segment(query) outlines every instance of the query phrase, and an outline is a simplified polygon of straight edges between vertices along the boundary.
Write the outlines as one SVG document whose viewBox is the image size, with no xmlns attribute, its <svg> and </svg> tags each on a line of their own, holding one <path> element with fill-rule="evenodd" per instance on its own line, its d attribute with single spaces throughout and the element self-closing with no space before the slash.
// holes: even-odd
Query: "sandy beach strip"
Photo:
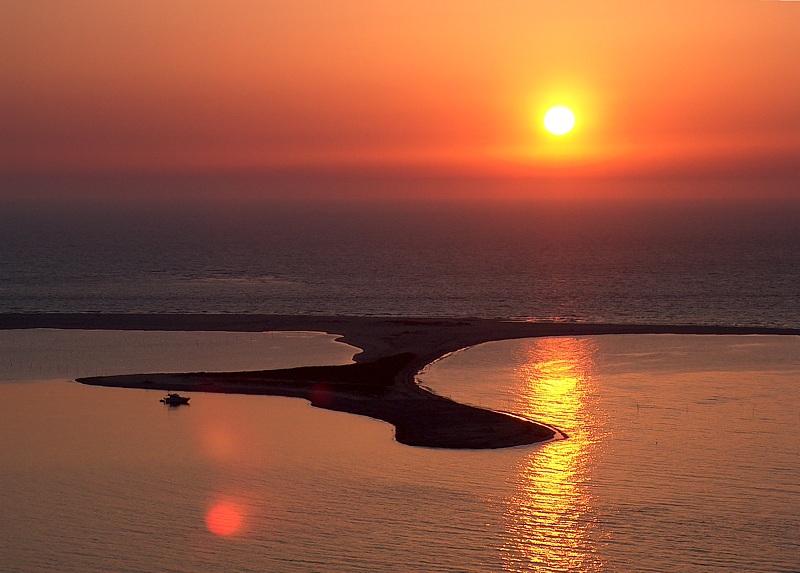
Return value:
<svg viewBox="0 0 800 573">
<path fill-rule="evenodd" d="M 250 372 L 163 374 L 138 374 L 78 379 L 82 383 L 105 386 L 203 392 L 239 393 L 299 397 L 309 400 L 314 406 L 372 417 L 394 424 L 396 439 L 401 443 L 417 446 L 466 449 L 498 448 L 536 443 L 552 439 L 556 434 L 553 429 L 541 424 L 502 413 L 457 403 L 418 386 L 414 377 L 425 366 L 451 352 L 490 341 L 548 336 L 580 336 L 614 334 L 747 334 L 800 335 L 800 329 L 674 325 L 621 325 L 515 321 L 484 319 L 460 319 L 209 314 L 0 314 L 0 329 L 40 328 L 118 330 L 257 332 L 268 331 L 315 331 L 338 335 L 338 340 L 361 349 L 351 365 L 306 367 Z"/>
</svg>

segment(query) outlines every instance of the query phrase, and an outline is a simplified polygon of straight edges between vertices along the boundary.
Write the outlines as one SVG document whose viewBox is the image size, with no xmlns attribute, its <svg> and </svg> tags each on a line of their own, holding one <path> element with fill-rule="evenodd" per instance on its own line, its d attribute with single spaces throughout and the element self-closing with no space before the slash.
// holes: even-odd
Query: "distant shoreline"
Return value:
<svg viewBox="0 0 800 573">
<path fill-rule="evenodd" d="M 272 331 L 315 331 L 338 335 L 337 340 L 361 349 L 351 365 L 307 367 L 251 372 L 166 374 L 151 375 L 136 374 L 78 379 L 81 383 L 105 386 L 203 392 L 239 393 L 301 397 L 318 407 L 363 415 L 393 423 L 397 441 L 409 445 L 440 448 L 477 449 L 498 448 L 537 443 L 555 438 L 557 432 L 548 426 L 503 413 L 461 404 L 433 393 L 416 384 L 415 377 L 424 367 L 447 354 L 478 344 L 492 341 L 550 336 L 581 336 L 615 334 L 800 335 L 800 329 L 677 325 L 624 325 L 512 321 L 496 319 L 439 319 L 429 318 L 203 314 L 9 314 L 0 314 L 0 329 L 48 328 L 94 330 L 209 331 L 251 332 Z"/>
</svg>

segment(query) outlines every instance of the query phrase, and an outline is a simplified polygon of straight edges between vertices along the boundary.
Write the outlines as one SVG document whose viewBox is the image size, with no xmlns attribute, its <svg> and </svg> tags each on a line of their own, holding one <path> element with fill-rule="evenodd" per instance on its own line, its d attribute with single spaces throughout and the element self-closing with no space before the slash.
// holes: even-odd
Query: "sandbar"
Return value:
<svg viewBox="0 0 800 573">
<path fill-rule="evenodd" d="M 734 334 L 800 335 L 800 329 L 688 325 L 624 325 L 519 321 L 497 319 L 309 316 L 236 314 L 0 314 L 0 329 L 41 328 L 119 330 L 259 332 L 272 331 L 315 331 L 338 335 L 338 340 L 361 349 L 354 357 L 354 364 L 338 366 L 317 366 L 245 372 L 162 374 L 137 374 L 80 378 L 79 382 L 92 385 L 184 391 L 273 395 L 305 398 L 318 407 L 367 416 L 394 424 L 396 441 L 407 445 L 438 448 L 469 449 L 491 449 L 539 443 L 559 436 L 556 428 L 509 414 L 461 404 L 416 385 L 416 374 L 430 363 L 454 351 L 489 341 L 550 336 L 579 336 L 613 334 Z"/>
</svg>

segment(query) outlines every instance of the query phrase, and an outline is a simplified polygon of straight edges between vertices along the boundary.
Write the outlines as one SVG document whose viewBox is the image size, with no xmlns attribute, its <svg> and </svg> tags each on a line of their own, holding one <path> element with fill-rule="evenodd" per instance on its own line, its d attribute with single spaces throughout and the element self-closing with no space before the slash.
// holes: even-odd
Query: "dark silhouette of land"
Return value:
<svg viewBox="0 0 800 573">
<path fill-rule="evenodd" d="M 409 445 L 447 448 L 499 448 L 546 441 L 559 435 L 553 428 L 509 414 L 457 403 L 417 385 L 414 377 L 425 366 L 447 354 L 466 347 L 490 341 L 548 336 L 574 336 L 616 334 L 781 334 L 800 335 L 800 329 L 674 325 L 626 325 L 529 322 L 485 319 L 420 319 L 385 317 L 341 317 L 213 314 L 174 314 L 144 315 L 122 314 L 0 314 L 0 329 L 57 328 L 123 330 L 197 331 L 316 331 L 340 335 L 337 340 L 362 349 L 354 358 L 355 364 L 336 366 L 317 366 L 246 372 L 166 374 L 138 374 L 81 378 L 79 382 L 93 385 L 185 391 L 278 395 L 308 399 L 314 406 L 368 416 L 394 424 L 397 441 Z"/>
</svg>

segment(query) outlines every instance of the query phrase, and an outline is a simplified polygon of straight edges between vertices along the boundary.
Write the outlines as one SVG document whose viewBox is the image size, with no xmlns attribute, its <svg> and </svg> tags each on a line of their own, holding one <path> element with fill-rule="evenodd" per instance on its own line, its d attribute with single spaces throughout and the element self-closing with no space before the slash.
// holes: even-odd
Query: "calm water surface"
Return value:
<svg viewBox="0 0 800 573">
<path fill-rule="evenodd" d="M 465 401 L 514 411 L 559 426 L 570 438 L 540 446 L 483 452 L 412 448 L 395 443 L 388 423 L 312 408 L 302 400 L 252 396 L 193 394 L 191 406 L 171 409 L 158 404 L 159 392 L 88 387 L 51 377 L 46 383 L 0 383 L 0 502 L 3 532 L 0 549 L 4 571 L 366 571 L 726 571 L 777 572 L 798 571 L 800 528 L 800 341 L 794 337 L 617 336 L 523 340 L 482 345 L 440 360 L 421 375 L 422 383 Z M 353 350 L 322 337 L 304 351 L 303 362 L 339 346 L 341 362 L 348 362 Z M 169 333 L 180 338 L 160 343 L 166 353 L 187 354 L 196 333 Z M 106 332 L 131 352 L 146 352 L 143 340 Z M 37 331 L 51 346 L 50 356 L 64 356 L 51 331 Z M 40 352 L 41 344 L 29 339 L 26 346 Z M 262 368 L 274 367 L 265 351 Z M 107 340 L 102 355 L 114 355 Z"/>
<path fill-rule="evenodd" d="M 221 206 L 170 208 L 0 209 L 0 312 L 189 312 L 358 315 L 521 317 L 589 322 L 800 326 L 800 207 L 796 204 L 608 204 L 421 205 Z"/>
<path fill-rule="evenodd" d="M 550 338 L 490 343 L 466 350 L 433 365 L 422 376 L 423 383 L 457 399 L 532 417 L 563 429 L 570 438 L 530 452 L 516 467 L 513 491 L 504 510 L 503 567 L 511 571 L 797 571 L 800 558 L 800 340 L 795 337 L 610 336 L 582 338 Z"/>
<path fill-rule="evenodd" d="M 313 365 L 344 364 L 352 362 L 352 355 L 360 350 L 348 345 L 334 342 L 335 335 L 304 332 L 269 332 L 265 333 L 219 332 L 89 331 L 48 329 L 0 330 L 0 383 L 7 381 L 45 380 L 131 373 L 139 373 L 253 370 Z"/>
</svg>

